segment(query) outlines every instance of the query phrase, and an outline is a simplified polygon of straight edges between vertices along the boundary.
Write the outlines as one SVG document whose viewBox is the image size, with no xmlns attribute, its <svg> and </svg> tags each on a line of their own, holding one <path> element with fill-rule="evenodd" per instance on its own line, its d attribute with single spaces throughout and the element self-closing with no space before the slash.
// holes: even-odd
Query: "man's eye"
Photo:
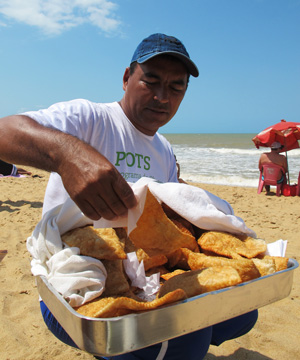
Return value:
<svg viewBox="0 0 300 360">
<path fill-rule="evenodd" d="M 183 92 L 184 90 L 184 88 L 180 86 L 172 86 L 171 89 L 176 92 Z"/>
<path fill-rule="evenodd" d="M 145 84 L 150 85 L 154 85 L 157 83 L 155 81 L 143 80 Z"/>
</svg>

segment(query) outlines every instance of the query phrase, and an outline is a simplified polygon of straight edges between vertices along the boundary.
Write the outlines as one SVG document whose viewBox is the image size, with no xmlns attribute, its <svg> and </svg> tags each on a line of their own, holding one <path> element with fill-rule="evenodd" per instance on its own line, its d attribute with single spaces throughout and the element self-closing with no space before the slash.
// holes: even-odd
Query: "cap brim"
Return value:
<svg viewBox="0 0 300 360">
<path fill-rule="evenodd" d="M 193 77 L 197 77 L 199 76 L 199 72 L 197 67 L 193 61 L 188 57 L 180 53 L 172 51 L 166 51 L 164 52 L 152 53 L 141 57 L 136 61 L 141 64 L 145 62 L 154 57 L 161 55 L 169 55 L 173 56 L 177 58 L 182 62 L 184 63 L 187 68 L 189 72 Z"/>
</svg>

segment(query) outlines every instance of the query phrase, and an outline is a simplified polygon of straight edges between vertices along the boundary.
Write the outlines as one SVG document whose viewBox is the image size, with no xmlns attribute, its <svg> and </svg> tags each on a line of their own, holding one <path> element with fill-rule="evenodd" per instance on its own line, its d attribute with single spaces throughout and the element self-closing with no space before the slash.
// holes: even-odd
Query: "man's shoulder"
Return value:
<svg viewBox="0 0 300 360">
<path fill-rule="evenodd" d="M 71 106 L 80 106 L 94 108 L 104 108 L 102 109 L 108 108 L 106 109 L 113 108 L 118 108 L 118 103 L 116 102 L 107 103 L 103 102 L 95 102 L 87 99 L 83 99 L 79 98 L 78 99 L 74 99 L 60 104 L 67 104 Z"/>
<path fill-rule="evenodd" d="M 85 119 L 90 119 L 92 118 L 96 120 L 100 118 L 104 118 L 115 117 L 118 112 L 120 107 L 117 102 L 107 103 L 95 102 L 90 100 L 84 99 L 76 99 L 63 103 L 60 105 L 66 113 L 72 114 L 76 116 L 76 113 L 81 119 L 82 115 Z"/>
<path fill-rule="evenodd" d="M 169 141 L 168 141 L 166 137 L 158 132 L 157 131 L 155 135 L 159 141 L 169 146 L 171 146 Z"/>
</svg>

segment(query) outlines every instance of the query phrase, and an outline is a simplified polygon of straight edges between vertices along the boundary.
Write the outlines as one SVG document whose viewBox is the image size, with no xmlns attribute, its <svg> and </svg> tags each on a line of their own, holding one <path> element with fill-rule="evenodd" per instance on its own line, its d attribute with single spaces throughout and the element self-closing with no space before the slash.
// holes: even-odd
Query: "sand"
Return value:
<svg viewBox="0 0 300 360">
<path fill-rule="evenodd" d="M 8 250 L 7 254 L 0 263 L 0 302 L 1 306 L 0 325 L 0 360 L 55 360 L 94 359 L 92 355 L 80 350 L 74 349 L 58 341 L 46 327 L 40 314 L 37 290 L 34 279 L 30 271 L 30 256 L 26 248 L 26 240 L 40 219 L 45 188 L 49 177 L 48 173 L 32 168 L 27 168 L 32 171 L 32 176 L 21 178 L 0 178 L 1 191 L 0 210 L 1 242 L 0 250 Z M 259 311 L 259 318 L 257 324 L 247 335 L 225 343 L 218 347 L 211 346 L 205 360 L 223 359 L 238 360 L 299 359 L 300 307 L 300 271 L 298 267 L 294 272 L 293 288 L 289 296 L 281 300 L 263 307 Z M 274 192 L 271 196 L 264 193 L 258 195 L 255 188 L 249 188 L 196 184 L 199 186 L 228 201 L 232 206 L 236 215 L 244 219 L 247 225 L 255 231 L 259 237 L 271 242 L 280 239 L 288 240 L 287 256 L 296 259 L 299 263 L 300 253 L 300 197 L 276 197 Z"/>
</svg>

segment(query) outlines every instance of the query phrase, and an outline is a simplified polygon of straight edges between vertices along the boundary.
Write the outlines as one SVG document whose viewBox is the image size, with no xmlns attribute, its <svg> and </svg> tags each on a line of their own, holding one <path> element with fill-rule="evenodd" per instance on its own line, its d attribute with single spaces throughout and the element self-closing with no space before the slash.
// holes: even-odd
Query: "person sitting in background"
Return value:
<svg viewBox="0 0 300 360">
<path fill-rule="evenodd" d="M 262 171 L 262 167 L 264 164 L 268 164 L 270 163 L 282 166 L 285 172 L 284 173 L 280 172 L 278 177 L 277 182 L 280 183 L 284 181 L 286 177 L 286 174 L 288 169 L 287 160 L 285 156 L 280 154 L 281 149 L 282 150 L 283 146 L 278 142 L 273 142 L 271 146 L 271 152 L 265 153 L 264 153 L 260 156 L 259 163 L 259 170 Z M 270 185 L 266 185 L 265 187 L 267 192 L 271 191 L 270 190 Z"/>
<path fill-rule="evenodd" d="M 31 175 L 31 172 L 21 168 L 17 168 L 16 165 L 0 160 L 0 175 L 7 176 L 27 175 Z"/>
</svg>

